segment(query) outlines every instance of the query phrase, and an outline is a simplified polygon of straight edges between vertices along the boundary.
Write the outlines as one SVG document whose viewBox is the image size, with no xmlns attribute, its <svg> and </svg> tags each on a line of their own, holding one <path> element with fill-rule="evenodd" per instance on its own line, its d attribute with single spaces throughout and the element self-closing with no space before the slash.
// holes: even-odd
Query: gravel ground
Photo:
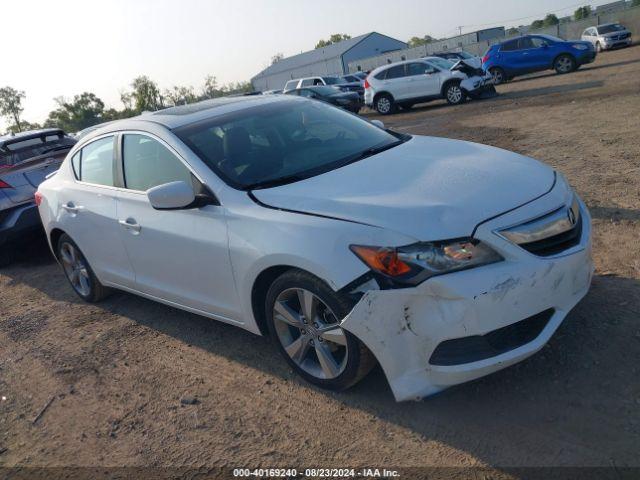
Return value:
<svg viewBox="0 0 640 480">
<path fill-rule="evenodd" d="M 323 392 L 302 382 L 287 366 L 267 340 L 225 325 L 123 293 L 95 306 L 84 304 L 74 295 L 42 242 L 26 246 L 20 261 L 0 272 L 0 466 L 186 466 L 190 467 L 331 466 L 417 467 L 422 466 L 484 466 L 503 473 L 508 466 L 640 466 L 640 260 L 637 255 L 640 231 L 640 46 L 600 55 L 596 62 L 570 75 L 540 74 L 499 87 L 500 97 L 451 107 L 439 101 L 384 119 L 387 125 L 409 133 L 450 137 L 486 143 L 535 157 L 563 171 L 591 209 L 594 219 L 594 255 L 597 269 L 591 292 L 568 317 L 548 346 L 529 360 L 481 380 L 454 388 L 421 402 L 396 404 L 379 368 L 353 389 L 341 394 Z"/>
</svg>

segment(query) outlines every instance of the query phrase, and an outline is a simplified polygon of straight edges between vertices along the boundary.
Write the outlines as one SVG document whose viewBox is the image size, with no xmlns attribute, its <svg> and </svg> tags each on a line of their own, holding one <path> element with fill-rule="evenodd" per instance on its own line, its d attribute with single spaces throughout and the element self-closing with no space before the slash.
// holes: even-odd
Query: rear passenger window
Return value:
<svg viewBox="0 0 640 480">
<path fill-rule="evenodd" d="M 518 39 L 512 41 L 506 42 L 501 46 L 501 50 L 502 52 L 519 50 L 518 49 Z"/>
<path fill-rule="evenodd" d="M 400 78 L 405 76 L 405 67 L 403 63 L 402 65 L 398 65 L 390 68 L 387 71 L 386 79 L 388 80 L 391 79 Z"/>
<path fill-rule="evenodd" d="M 312 79 L 305 79 L 301 81 L 300 87 L 310 86 L 314 84 L 314 80 Z"/>
<path fill-rule="evenodd" d="M 82 148 L 79 159 L 72 161 L 77 178 L 84 182 L 100 185 L 111 186 L 115 185 L 114 179 L 113 162 L 113 137 L 107 137 L 95 141 Z"/>
<path fill-rule="evenodd" d="M 190 172 L 187 168 L 169 149 L 156 140 L 144 135 L 128 134 L 124 136 L 123 151 L 124 173 L 126 188 L 141 191 L 145 191 L 156 186 L 180 180 L 192 185 L 192 177 Z"/>
</svg>

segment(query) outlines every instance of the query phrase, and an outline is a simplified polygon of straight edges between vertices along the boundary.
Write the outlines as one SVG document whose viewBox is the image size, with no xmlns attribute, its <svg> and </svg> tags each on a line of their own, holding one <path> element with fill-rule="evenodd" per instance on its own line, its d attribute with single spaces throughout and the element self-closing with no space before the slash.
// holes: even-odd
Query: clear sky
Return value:
<svg viewBox="0 0 640 480">
<path fill-rule="evenodd" d="M 319 38 L 328 38 L 331 33 L 346 33 L 353 36 L 375 31 L 406 41 L 410 37 L 428 34 L 437 37 L 452 36 L 462 24 L 465 32 L 490 26 L 527 24 L 549 12 L 569 14 L 582 4 L 599 5 L 607 1 L 545 0 L 316 0 L 2 0 L 0 87 L 8 85 L 26 92 L 24 120 L 41 123 L 55 106 L 53 98 L 60 96 L 71 97 L 84 91 L 94 92 L 109 106 L 120 108 L 119 92 L 127 88 L 133 78 L 142 74 L 148 75 L 163 88 L 179 85 L 189 85 L 200 88 L 206 75 L 215 75 L 221 83 L 247 80 L 267 66 L 272 55 L 281 52 L 286 56 L 312 49 Z"/>
</svg>

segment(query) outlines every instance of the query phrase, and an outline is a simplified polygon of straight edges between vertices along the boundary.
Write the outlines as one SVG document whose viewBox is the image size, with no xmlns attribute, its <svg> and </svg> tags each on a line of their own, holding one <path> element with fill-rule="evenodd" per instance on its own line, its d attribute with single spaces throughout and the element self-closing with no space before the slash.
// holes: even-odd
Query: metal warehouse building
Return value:
<svg viewBox="0 0 640 480">
<path fill-rule="evenodd" d="M 406 43 L 375 32 L 367 33 L 338 43 L 282 59 L 264 70 L 251 79 L 251 83 L 256 91 L 261 91 L 273 89 L 281 89 L 288 80 L 309 76 L 324 75 L 342 75 L 348 73 L 348 66 L 350 62 L 354 62 L 360 59 L 381 55 L 388 52 L 408 48 Z"/>
</svg>

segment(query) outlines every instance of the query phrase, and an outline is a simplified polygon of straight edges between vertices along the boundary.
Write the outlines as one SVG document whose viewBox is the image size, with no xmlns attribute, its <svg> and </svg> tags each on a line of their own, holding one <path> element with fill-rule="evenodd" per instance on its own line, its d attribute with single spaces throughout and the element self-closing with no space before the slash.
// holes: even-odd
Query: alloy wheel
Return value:
<svg viewBox="0 0 640 480">
<path fill-rule="evenodd" d="M 81 253 L 70 243 L 64 242 L 60 248 L 60 257 L 65 272 L 73 288 L 83 297 L 87 297 L 91 294 L 91 289 L 89 273 L 87 265 Z"/>
<path fill-rule="evenodd" d="M 504 76 L 502 70 L 497 68 L 491 70 L 491 73 L 493 77 L 494 84 L 500 84 L 504 82 Z"/>
<path fill-rule="evenodd" d="M 329 380 L 337 377 L 346 369 L 348 354 L 348 344 L 345 332 L 339 326 L 340 321 L 329 307 L 319 297 L 304 289 L 298 288 L 286 289 L 278 295 L 273 308 L 273 316 L 275 329 L 278 339 L 289 357 L 296 365 L 307 373 L 319 379 Z"/>
<path fill-rule="evenodd" d="M 558 59 L 556 63 L 556 66 L 559 71 L 563 73 L 567 73 L 571 71 L 573 67 L 573 63 L 571 59 L 569 57 L 563 56 Z"/>
<path fill-rule="evenodd" d="M 385 114 L 389 112 L 391 108 L 391 101 L 386 97 L 381 97 L 377 102 L 377 109 L 379 113 Z"/>
<path fill-rule="evenodd" d="M 447 90 L 447 99 L 448 99 L 450 103 L 455 104 L 459 103 L 462 99 L 463 95 L 461 87 L 458 85 L 451 85 Z"/>
</svg>

